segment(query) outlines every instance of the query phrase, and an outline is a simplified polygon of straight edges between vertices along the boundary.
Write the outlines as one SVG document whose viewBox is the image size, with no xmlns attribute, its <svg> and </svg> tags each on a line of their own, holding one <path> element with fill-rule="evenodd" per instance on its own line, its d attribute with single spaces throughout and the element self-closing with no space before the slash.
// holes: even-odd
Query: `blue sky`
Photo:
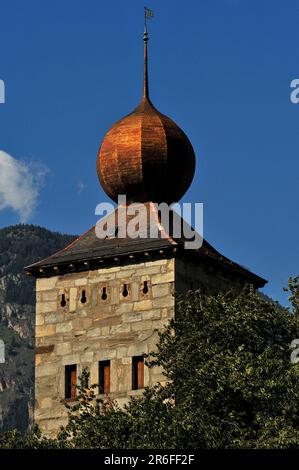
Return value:
<svg viewBox="0 0 299 470">
<path fill-rule="evenodd" d="M 204 203 L 204 234 L 207 240 L 224 254 L 268 279 L 269 283 L 264 292 L 285 303 L 286 297 L 281 291 L 289 276 L 299 274 L 298 223 L 299 195 L 298 181 L 299 167 L 299 103 L 295 105 L 290 102 L 290 82 L 299 76 L 298 35 L 299 5 L 297 0 L 190 0 L 186 2 L 171 0 L 151 0 L 147 6 L 155 11 L 155 18 L 150 23 L 149 61 L 151 99 L 159 110 L 173 118 L 185 131 L 193 144 L 197 157 L 197 169 L 194 181 L 184 200 Z M 0 0 L 0 79 L 4 80 L 6 88 L 6 103 L 0 105 L 0 199 L 0 227 L 18 223 L 20 219 L 55 230 L 71 233 L 82 233 L 96 222 L 95 204 L 108 200 L 99 185 L 95 170 L 95 160 L 99 146 L 106 132 L 113 123 L 135 107 L 141 97 L 142 65 L 143 1 L 55 0 Z M 33 210 L 23 211 L 25 199 Z"/>
</svg>

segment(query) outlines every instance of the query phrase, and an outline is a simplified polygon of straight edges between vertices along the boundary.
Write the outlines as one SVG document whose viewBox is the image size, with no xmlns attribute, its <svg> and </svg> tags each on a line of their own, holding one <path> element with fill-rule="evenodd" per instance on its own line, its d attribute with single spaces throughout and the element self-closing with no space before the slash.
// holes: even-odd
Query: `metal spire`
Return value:
<svg viewBox="0 0 299 470">
<path fill-rule="evenodd" d="M 152 18 L 154 15 L 153 11 L 150 10 L 146 7 L 144 7 L 144 33 L 143 37 L 144 45 L 144 70 L 143 91 L 143 98 L 149 99 L 149 95 L 148 74 L 148 62 L 147 45 L 148 39 L 147 22 L 147 18 Z"/>
</svg>

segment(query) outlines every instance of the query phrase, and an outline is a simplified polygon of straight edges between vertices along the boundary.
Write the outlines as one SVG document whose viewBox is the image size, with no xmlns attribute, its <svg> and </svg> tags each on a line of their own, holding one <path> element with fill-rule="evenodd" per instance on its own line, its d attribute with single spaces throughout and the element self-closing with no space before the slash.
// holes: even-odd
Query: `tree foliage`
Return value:
<svg viewBox="0 0 299 470">
<path fill-rule="evenodd" d="M 69 422 L 54 440 L 44 438 L 37 431 L 23 442 L 18 435 L 0 439 L 0 446 L 11 446 L 77 448 L 149 448 L 153 449 L 174 448 L 180 449 L 209 448 L 299 448 L 299 397 L 298 366 L 290 363 L 290 342 L 298 336 L 297 324 L 298 306 L 298 282 L 297 278 L 290 280 L 292 309 L 283 309 L 277 304 L 264 300 L 249 286 L 238 295 L 231 293 L 221 293 L 216 296 L 205 296 L 200 291 L 190 292 L 176 298 L 176 316 L 159 335 L 158 349 L 147 358 L 149 367 L 162 366 L 165 372 L 166 383 L 145 390 L 143 396 L 132 398 L 123 410 L 111 399 L 97 400 L 95 394 L 95 385 L 88 385 L 89 371 L 83 372 L 78 390 L 78 400 L 76 405 L 69 408 Z"/>
<path fill-rule="evenodd" d="M 206 297 L 197 292 L 189 294 L 188 298 L 178 299 L 178 316 L 160 336 L 160 340 L 153 364 L 162 366 L 171 382 L 169 388 L 176 397 L 177 403 L 174 412 L 181 430 L 180 435 L 180 446 L 196 448 L 199 442 L 202 447 L 284 447 L 299 446 L 299 393 L 297 369 L 290 361 L 290 344 L 297 334 L 295 315 L 261 299 L 251 288 L 247 288 L 237 297 L 230 293 L 220 294 L 215 297 Z"/>
</svg>

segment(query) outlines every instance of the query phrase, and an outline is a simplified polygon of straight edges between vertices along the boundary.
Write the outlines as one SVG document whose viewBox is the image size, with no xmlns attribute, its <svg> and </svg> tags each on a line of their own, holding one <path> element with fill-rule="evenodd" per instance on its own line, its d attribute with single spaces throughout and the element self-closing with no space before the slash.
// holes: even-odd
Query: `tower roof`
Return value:
<svg viewBox="0 0 299 470">
<path fill-rule="evenodd" d="M 207 242 L 201 239 L 202 243 L 199 248 L 185 249 L 185 243 L 190 241 L 184 236 L 175 236 L 173 231 L 162 226 L 157 207 L 153 202 L 165 202 L 169 204 L 178 201 L 186 192 L 192 181 L 195 169 L 195 155 L 189 139 L 173 120 L 159 112 L 152 103 L 149 96 L 147 48 L 148 35 L 145 28 L 144 41 L 144 66 L 143 95 L 140 103 L 134 111 L 116 123 L 107 133 L 100 147 L 97 159 L 97 172 L 104 190 L 114 201 L 118 201 L 118 195 L 126 194 L 128 203 L 135 202 L 146 203 L 148 217 L 140 224 L 147 234 L 136 238 L 130 236 L 120 237 L 115 233 L 105 238 L 97 238 L 96 227 L 93 227 L 64 249 L 25 268 L 28 274 L 37 277 L 47 277 L 80 271 L 94 270 L 117 264 L 126 264 L 156 257 L 190 257 L 196 264 L 219 269 L 228 273 L 229 278 L 237 278 L 252 284 L 256 287 L 263 287 L 267 281 L 222 255 Z M 154 218 L 158 233 L 157 237 L 151 237 L 151 227 L 147 223 Z M 128 215 L 121 223 L 118 229 L 126 229 L 130 221 Z M 109 217 L 115 220 L 121 207 L 119 205 Z M 181 218 L 181 224 L 185 223 Z M 195 238 L 200 236 L 196 233 Z"/>
<path fill-rule="evenodd" d="M 148 54 L 147 50 L 148 34 L 145 29 L 144 38 L 144 64 L 143 95 L 140 103 L 135 110 L 114 124 L 105 136 L 98 153 L 97 162 L 97 171 L 100 182 L 104 190 L 112 200 L 117 201 L 118 194 L 126 194 L 128 202 L 146 202 L 150 201 L 171 203 L 179 201 L 188 189 L 192 181 L 195 170 L 195 156 L 192 145 L 183 130 L 171 119 L 158 111 L 152 103 L 149 97 L 148 70 Z"/>
<path fill-rule="evenodd" d="M 147 216 L 145 220 L 147 237 L 141 238 L 132 238 L 128 236 L 121 238 L 115 235 L 100 239 L 95 235 L 97 234 L 94 226 L 64 249 L 25 268 L 27 272 L 35 277 L 49 277 L 77 271 L 83 271 L 118 265 L 164 257 L 189 256 L 199 265 L 203 263 L 225 271 L 257 287 L 263 287 L 267 281 L 226 257 L 222 255 L 204 239 L 200 248 L 187 250 L 183 247 L 187 240 L 183 234 L 188 232 L 182 229 L 182 236 L 178 238 L 172 233 L 171 224 L 168 233 L 161 224 L 157 207 L 150 202 L 147 206 Z M 118 226 L 118 232 L 127 227 L 129 222 L 135 216 L 118 217 L 119 206 L 105 218 L 107 224 L 109 218 L 116 220 L 120 220 L 124 227 Z M 157 227 L 158 238 L 150 237 L 150 221 L 154 221 Z M 182 218 L 182 224 L 187 224 Z M 196 233 L 195 238 L 200 236 Z"/>
</svg>

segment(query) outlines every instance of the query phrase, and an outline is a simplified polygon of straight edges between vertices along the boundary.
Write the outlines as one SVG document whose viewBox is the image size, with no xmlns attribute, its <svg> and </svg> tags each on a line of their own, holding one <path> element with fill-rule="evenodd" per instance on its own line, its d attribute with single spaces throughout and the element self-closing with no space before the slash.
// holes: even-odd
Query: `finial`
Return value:
<svg viewBox="0 0 299 470">
<path fill-rule="evenodd" d="M 148 66 L 147 45 L 148 39 L 147 22 L 147 18 L 153 18 L 154 14 L 152 10 L 149 10 L 145 5 L 144 10 L 144 33 L 143 37 L 144 45 L 144 70 L 143 91 L 143 98 L 149 99 L 149 95 L 148 76 Z"/>
<path fill-rule="evenodd" d="M 143 38 L 144 42 L 144 71 L 143 90 L 143 97 L 148 99 L 149 97 L 148 75 L 148 65 L 147 50 L 148 34 L 146 29 L 145 29 Z"/>
</svg>

